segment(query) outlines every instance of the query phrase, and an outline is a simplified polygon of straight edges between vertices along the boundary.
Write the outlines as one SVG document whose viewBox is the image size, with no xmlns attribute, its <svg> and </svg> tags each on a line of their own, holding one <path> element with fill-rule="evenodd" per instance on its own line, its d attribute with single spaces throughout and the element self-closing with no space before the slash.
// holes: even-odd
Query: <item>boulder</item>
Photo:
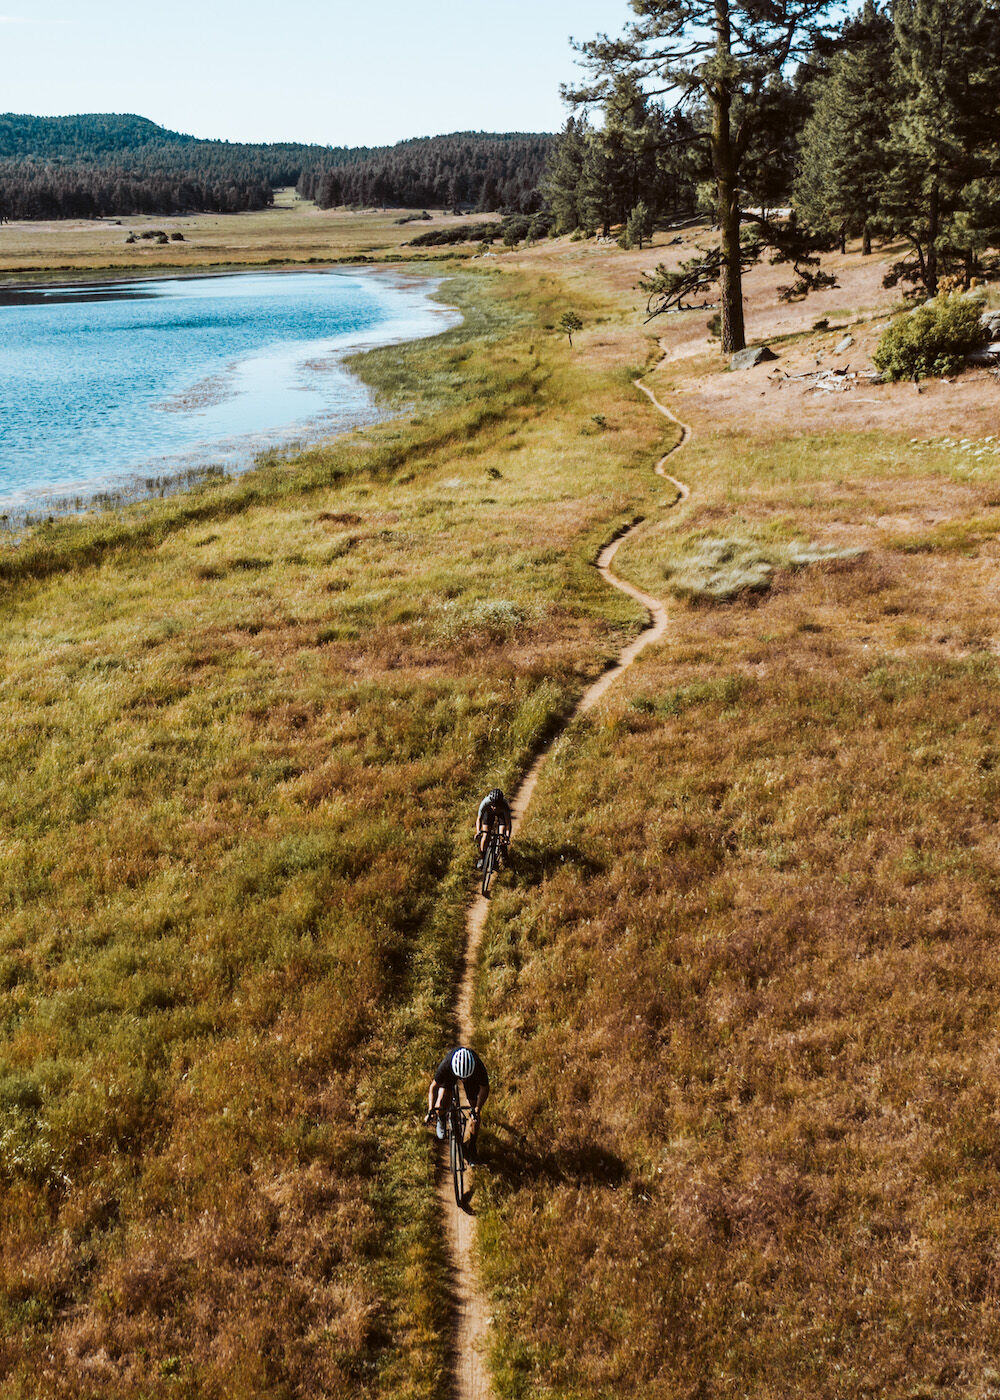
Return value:
<svg viewBox="0 0 1000 1400">
<path fill-rule="evenodd" d="M 971 365 L 986 366 L 995 366 L 1000 360 L 1000 341 L 995 341 L 983 347 L 970 353 L 966 357 L 966 362 Z"/>
<path fill-rule="evenodd" d="M 980 323 L 991 340 L 1000 338 L 1000 310 L 984 311 L 980 319 Z"/>
<path fill-rule="evenodd" d="M 729 364 L 730 370 L 742 370 L 752 368 L 764 362 L 775 360 L 779 357 L 767 346 L 760 346 L 747 348 L 732 355 Z"/>
</svg>

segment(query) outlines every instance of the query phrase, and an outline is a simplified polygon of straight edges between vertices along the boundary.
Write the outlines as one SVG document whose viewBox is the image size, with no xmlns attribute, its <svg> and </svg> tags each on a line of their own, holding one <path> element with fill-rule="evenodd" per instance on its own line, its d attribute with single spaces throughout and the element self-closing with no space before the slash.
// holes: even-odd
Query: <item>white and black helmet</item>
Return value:
<svg viewBox="0 0 1000 1400">
<path fill-rule="evenodd" d="M 503 800 L 503 792 L 498 788 L 493 788 L 488 794 L 488 801 L 494 804 Z"/>
<path fill-rule="evenodd" d="M 451 1068 L 458 1079 L 465 1080 L 473 1075 L 475 1064 L 473 1053 L 469 1049 L 462 1047 L 454 1052 L 451 1059 Z"/>
</svg>

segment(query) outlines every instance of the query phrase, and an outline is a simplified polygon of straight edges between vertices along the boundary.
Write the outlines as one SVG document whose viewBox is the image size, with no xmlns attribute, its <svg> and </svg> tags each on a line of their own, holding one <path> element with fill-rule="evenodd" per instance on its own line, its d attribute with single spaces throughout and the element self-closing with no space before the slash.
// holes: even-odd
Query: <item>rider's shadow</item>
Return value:
<svg viewBox="0 0 1000 1400">
<path fill-rule="evenodd" d="M 600 1143 L 579 1143 L 573 1146 L 547 1149 L 542 1144 L 533 1144 L 508 1123 L 494 1122 L 491 1126 L 489 1160 L 490 1175 L 515 1189 L 528 1179 L 547 1181 L 551 1186 L 570 1185 L 582 1186 L 600 1184 L 617 1187 L 626 1183 L 629 1172 L 624 1161 Z"/>
<path fill-rule="evenodd" d="M 590 876 L 597 876 L 605 873 L 607 867 L 604 863 L 587 854 L 573 843 L 553 844 L 535 840 L 521 840 L 511 849 L 510 866 L 515 882 L 530 885 L 537 885 L 569 866 Z"/>
</svg>

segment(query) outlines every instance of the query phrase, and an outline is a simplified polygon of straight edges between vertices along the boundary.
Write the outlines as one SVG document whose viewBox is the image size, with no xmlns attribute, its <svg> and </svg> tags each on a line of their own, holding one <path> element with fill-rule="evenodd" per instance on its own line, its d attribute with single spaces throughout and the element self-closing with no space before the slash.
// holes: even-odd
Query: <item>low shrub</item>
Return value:
<svg viewBox="0 0 1000 1400">
<path fill-rule="evenodd" d="M 765 593 L 770 589 L 775 569 L 791 569 L 855 558 L 863 552 L 859 547 L 840 548 L 805 545 L 765 544 L 742 538 L 699 537 L 685 542 L 676 555 L 663 565 L 663 574 L 673 595 L 696 602 L 727 603 L 743 595 Z"/>
<path fill-rule="evenodd" d="M 941 376 L 956 373 L 962 369 L 966 354 L 983 341 L 984 333 L 980 322 L 981 308 L 977 301 L 954 295 L 944 295 L 894 320 L 883 333 L 872 359 L 886 381 Z"/>
</svg>

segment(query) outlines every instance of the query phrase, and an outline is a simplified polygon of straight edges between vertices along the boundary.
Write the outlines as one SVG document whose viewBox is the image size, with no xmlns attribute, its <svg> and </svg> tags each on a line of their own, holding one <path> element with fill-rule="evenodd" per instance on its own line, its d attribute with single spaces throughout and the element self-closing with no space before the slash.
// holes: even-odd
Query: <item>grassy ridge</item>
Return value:
<svg viewBox="0 0 1000 1400">
<path fill-rule="evenodd" d="M 0 558 L 0 986 L 0 1216 L 0 1395 L 18 1396 L 439 1395 L 445 1356 L 445 1279 L 418 1109 L 426 1075 L 443 1043 L 468 873 L 467 826 L 478 791 L 521 770 L 532 748 L 639 618 L 588 566 L 595 546 L 643 501 L 660 428 L 651 415 L 634 416 L 624 373 L 587 367 L 539 324 L 559 310 L 559 290 L 508 274 L 451 285 L 468 312 L 467 325 L 436 340 L 368 356 L 364 372 L 412 416 L 174 500 L 46 528 Z M 645 355 L 643 338 L 609 329 L 622 361 Z M 581 397 L 606 420 L 580 422 Z"/>
<path fill-rule="evenodd" d="M 979 1397 L 998 1393 L 995 1239 L 1000 1226 L 996 1046 L 1000 971 L 995 948 L 1000 852 L 996 836 L 998 693 L 994 607 L 996 470 L 889 436 L 728 434 L 696 420 L 696 438 L 674 469 L 694 486 L 689 510 L 623 546 L 615 566 L 665 597 L 696 555 L 745 572 L 747 557 L 773 564 L 765 589 L 714 604 L 721 593 L 685 586 L 671 602 L 671 631 L 557 747 L 523 832 L 524 876 L 498 893 L 488 927 L 479 1003 L 500 1088 L 481 1257 L 494 1297 L 501 1395 L 568 1397 Z M 822 558 L 808 567 L 790 567 L 791 548 Z M 862 552 L 822 562 L 823 550 Z"/>
</svg>

